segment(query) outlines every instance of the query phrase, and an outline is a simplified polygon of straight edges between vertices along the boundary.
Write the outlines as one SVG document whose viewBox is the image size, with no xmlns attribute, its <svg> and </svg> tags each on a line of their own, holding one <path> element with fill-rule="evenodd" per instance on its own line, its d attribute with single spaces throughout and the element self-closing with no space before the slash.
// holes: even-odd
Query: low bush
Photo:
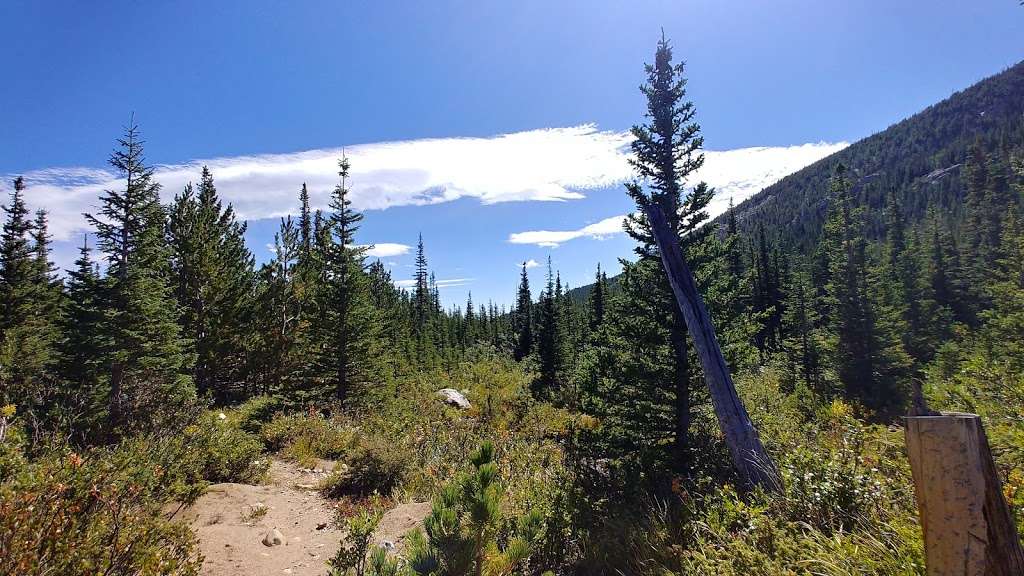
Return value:
<svg viewBox="0 0 1024 576">
<path fill-rule="evenodd" d="M 201 467 L 197 454 L 183 437 L 169 439 L 136 438 L 111 448 L 93 449 L 79 454 L 65 447 L 52 447 L 0 483 L 0 574 L 59 574 L 63 576 L 122 575 L 198 575 L 201 562 L 194 537 L 187 525 L 173 520 L 176 507 L 168 508 L 168 503 L 189 504 L 202 493 Z"/>
<path fill-rule="evenodd" d="M 226 415 L 242 430 L 251 434 L 259 434 L 263 426 L 272 420 L 275 415 L 281 412 L 283 404 L 279 398 L 266 395 L 252 398 L 230 410 Z"/>
<path fill-rule="evenodd" d="M 270 460 L 263 456 L 263 444 L 258 437 L 238 427 L 238 421 L 230 419 L 222 412 L 213 411 L 206 414 L 195 424 L 186 428 L 185 435 L 193 448 L 200 453 L 204 478 L 211 482 L 259 483 L 264 477 L 269 466 Z"/>
<path fill-rule="evenodd" d="M 278 416 L 262 427 L 260 434 L 266 449 L 276 451 L 283 457 L 297 462 L 308 467 L 313 467 L 319 458 L 335 459 L 344 455 L 352 448 L 356 435 L 354 430 L 319 414 L 312 415 L 301 413 L 282 416 Z"/>
<path fill-rule="evenodd" d="M 321 487 L 326 496 L 333 498 L 352 495 L 357 496 L 366 496 L 374 493 L 387 496 L 404 482 L 413 466 L 414 456 L 410 450 L 406 449 L 402 442 L 371 436 L 360 437 L 345 460 L 345 466 L 335 470 L 323 483 Z"/>
</svg>

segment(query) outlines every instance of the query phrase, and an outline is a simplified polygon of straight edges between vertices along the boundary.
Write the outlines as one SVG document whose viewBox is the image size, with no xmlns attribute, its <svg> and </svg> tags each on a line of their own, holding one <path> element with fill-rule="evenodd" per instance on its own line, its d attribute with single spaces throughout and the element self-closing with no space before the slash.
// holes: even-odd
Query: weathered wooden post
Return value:
<svg viewBox="0 0 1024 576">
<path fill-rule="evenodd" d="M 984 430 L 979 416 L 972 414 L 948 413 L 933 413 L 929 415 L 907 416 L 905 430 L 907 450 L 912 472 L 925 546 L 927 573 L 932 576 L 1024 576 L 1024 555 L 1009 508 L 1005 501 Z"/>
<path fill-rule="evenodd" d="M 668 225 L 660 206 L 648 202 L 643 208 L 659 250 L 664 269 L 697 351 L 710 392 L 715 413 L 741 480 L 749 487 L 759 486 L 768 491 L 780 491 L 781 479 L 774 463 L 765 450 L 742 402 L 737 394 L 708 313 L 696 286 L 693 275 L 682 254 L 678 240 Z"/>
</svg>

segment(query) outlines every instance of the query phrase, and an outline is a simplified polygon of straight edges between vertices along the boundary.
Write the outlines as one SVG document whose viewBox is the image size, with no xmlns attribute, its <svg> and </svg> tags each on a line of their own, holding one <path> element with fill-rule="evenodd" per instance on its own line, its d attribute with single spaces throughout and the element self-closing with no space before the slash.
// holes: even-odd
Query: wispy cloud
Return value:
<svg viewBox="0 0 1024 576">
<path fill-rule="evenodd" d="M 575 230 L 555 231 L 540 230 L 515 233 L 510 235 L 509 242 L 516 244 L 533 244 L 545 247 L 556 247 L 560 244 L 576 238 L 587 237 L 599 239 L 622 232 L 624 215 L 620 215 L 602 220 Z"/>
<path fill-rule="evenodd" d="M 365 254 L 371 257 L 384 258 L 397 256 L 406 254 L 410 252 L 412 246 L 398 243 L 377 243 L 370 246 Z"/>
<path fill-rule="evenodd" d="M 471 283 L 475 278 L 453 278 L 451 279 L 437 279 L 435 283 L 438 289 L 443 289 L 464 286 Z M 413 288 L 416 284 L 416 280 L 414 279 L 395 280 L 394 283 L 397 287 L 404 288 Z"/>
<path fill-rule="evenodd" d="M 705 165 L 690 179 L 690 184 L 703 180 L 718 191 L 708 207 L 708 212 L 713 217 L 722 213 L 727 209 L 730 199 L 738 204 L 769 185 L 806 166 L 846 147 L 847 142 L 835 143 L 815 143 L 785 147 L 760 147 L 739 149 L 727 151 L 705 151 Z M 531 244 L 546 247 L 556 247 L 567 241 L 583 237 L 599 239 L 624 232 L 622 222 L 626 215 L 617 215 L 575 230 L 539 230 L 514 233 L 509 236 L 509 242 L 516 244 Z"/>
<path fill-rule="evenodd" d="M 539 267 L 541 264 L 534 259 L 530 259 L 520 264 L 517 264 L 517 267 L 522 266 L 528 269 Z"/>
<path fill-rule="evenodd" d="M 469 197 L 486 204 L 516 201 L 563 201 L 583 198 L 586 191 L 619 184 L 632 176 L 628 165 L 630 133 L 600 130 L 592 124 L 573 127 L 541 129 L 483 138 L 448 138 L 376 143 L 287 154 L 270 154 L 193 160 L 182 164 L 156 166 L 155 177 L 163 186 L 164 201 L 168 201 L 189 181 L 197 181 L 202 165 L 210 166 L 222 197 L 233 204 L 241 218 L 252 220 L 277 217 L 297 211 L 297 193 L 302 183 L 307 183 L 313 207 L 326 208 L 336 180 L 337 160 L 344 152 L 352 162 L 351 196 L 355 209 L 378 210 L 395 206 L 434 204 Z M 785 175 L 844 147 L 845 143 L 706 151 L 706 164 L 697 176 L 720 190 L 711 212 L 722 212 L 730 196 L 738 202 Z M 109 169 L 74 167 L 37 170 L 24 174 L 29 188 L 27 200 L 31 207 L 49 209 L 52 235 L 59 240 L 67 240 L 76 232 L 87 229 L 82 213 L 96 211 L 102 191 L 123 186 Z M 601 236 L 602 227 L 596 230 L 555 232 L 557 241 L 535 236 L 537 244 L 548 245 L 583 236 Z M 12 174 L 0 179 L 0 192 L 9 192 Z M 398 244 L 380 244 L 382 250 L 392 249 Z M 595 225 L 611 226 L 610 219 Z"/>
<path fill-rule="evenodd" d="M 630 175 L 626 159 L 630 135 L 623 132 L 600 131 L 594 124 L 573 127 L 532 130 L 484 138 L 448 138 L 376 143 L 287 154 L 272 154 L 195 160 L 181 164 L 156 166 L 155 177 L 163 186 L 164 201 L 171 199 L 189 181 L 197 181 L 202 165 L 210 166 L 222 197 L 231 202 L 242 219 L 259 219 L 277 217 L 297 211 L 297 193 L 302 183 L 307 183 L 314 207 L 326 208 L 337 177 L 337 159 L 345 152 L 352 163 L 351 196 L 355 209 L 376 210 L 394 206 L 434 204 L 471 196 L 486 204 L 515 201 L 562 201 L 584 198 L 584 191 L 616 184 Z M 86 227 L 81 213 L 95 211 L 102 191 L 123 186 L 109 169 L 70 167 L 39 170 L 24 174 L 29 188 L 28 200 L 32 207 L 49 209 L 53 235 L 61 240 Z M 0 189 L 8 192 L 12 174 L 0 181 Z"/>
</svg>

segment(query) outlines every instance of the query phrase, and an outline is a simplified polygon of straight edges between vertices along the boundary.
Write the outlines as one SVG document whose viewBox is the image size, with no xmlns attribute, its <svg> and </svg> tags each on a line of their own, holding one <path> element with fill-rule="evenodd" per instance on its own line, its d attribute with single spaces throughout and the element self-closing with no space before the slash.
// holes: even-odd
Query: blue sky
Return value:
<svg viewBox="0 0 1024 576">
<path fill-rule="evenodd" d="M 431 266 L 447 286 L 442 293 L 447 302 L 463 301 L 469 289 L 477 300 L 512 301 L 518 262 L 551 258 L 572 286 L 588 281 L 597 262 L 616 271 L 616 258 L 629 255 L 631 243 L 618 233 L 615 219 L 631 209 L 619 183 L 625 176 L 624 131 L 642 118 L 643 104 L 638 88 L 662 26 L 688 67 L 689 85 L 710 154 L 705 177 L 726 197 L 742 198 L 780 176 L 898 120 L 1024 58 L 1024 8 L 1015 0 L 860 2 L 781 0 L 773 2 L 652 1 L 554 2 L 58 2 L 6 0 L 0 7 L 5 43 L 0 55 L 5 84 L 0 94 L 0 175 L 26 174 L 32 203 L 53 212 L 57 262 L 66 266 L 83 225 L 77 213 L 94 207 L 96 192 L 107 185 L 106 158 L 132 110 L 145 135 L 149 161 L 159 164 L 168 195 L 196 176 L 200 163 L 210 162 L 222 191 L 251 220 L 250 245 L 262 260 L 279 214 L 293 210 L 300 183 L 310 181 L 316 200 L 324 203 L 333 178 L 333 159 L 342 146 L 352 155 L 356 200 L 367 213 L 360 241 L 376 244 L 398 280 L 408 279 L 412 255 L 400 251 L 423 233 Z"/>
</svg>

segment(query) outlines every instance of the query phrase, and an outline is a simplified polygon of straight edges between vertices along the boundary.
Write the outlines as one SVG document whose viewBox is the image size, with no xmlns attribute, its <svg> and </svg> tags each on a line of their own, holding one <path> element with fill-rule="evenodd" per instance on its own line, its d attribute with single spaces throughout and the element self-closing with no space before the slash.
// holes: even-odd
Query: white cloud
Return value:
<svg viewBox="0 0 1024 576">
<path fill-rule="evenodd" d="M 534 259 L 530 259 L 516 266 L 518 267 L 523 266 L 528 269 L 539 267 L 541 264 Z"/>
<path fill-rule="evenodd" d="M 726 211 L 730 199 L 737 204 L 786 176 L 814 162 L 846 147 L 847 142 L 835 143 L 815 143 L 785 147 L 760 147 L 723 151 L 705 151 L 705 165 L 689 179 L 690 184 L 704 180 L 718 192 L 708 206 L 708 212 L 713 217 Z M 622 222 L 626 215 L 619 215 L 573 230 L 550 231 L 546 230 L 519 232 L 510 235 L 509 242 L 516 244 L 531 244 L 546 247 L 556 247 L 567 241 L 585 237 L 600 239 L 623 232 Z"/>
<path fill-rule="evenodd" d="M 447 138 L 364 144 L 344 148 L 352 164 L 351 196 L 355 209 L 374 210 L 396 206 L 432 204 L 470 197 L 487 204 L 515 201 L 562 201 L 584 198 L 584 191 L 616 185 L 632 176 L 628 165 L 630 133 L 600 130 L 592 124 L 573 127 L 540 129 L 483 138 Z M 156 166 L 155 177 L 163 186 L 163 199 L 168 202 L 189 181 L 197 181 L 202 165 L 210 166 L 222 197 L 233 204 L 240 217 L 251 220 L 277 217 L 296 212 L 298 189 L 307 182 L 313 207 L 326 208 L 337 177 L 337 161 L 344 150 L 333 148 L 286 154 L 270 154 L 193 160 L 182 164 Z M 795 146 L 706 152 L 706 164 L 697 176 L 720 190 L 711 210 L 720 212 L 731 195 L 738 202 L 775 180 L 847 145 L 820 143 Z M 66 240 L 87 228 L 81 212 L 96 212 L 101 191 L 123 186 L 109 169 L 73 167 L 44 169 L 25 173 L 30 207 L 50 210 L 51 233 L 58 240 Z M 11 174 L 0 179 L 0 194 L 10 191 Z"/>
<path fill-rule="evenodd" d="M 398 243 L 375 243 L 366 251 L 366 255 L 372 257 L 383 258 L 396 256 L 406 254 L 411 250 L 411 246 Z"/>
<path fill-rule="evenodd" d="M 384 209 L 393 206 L 435 204 L 472 196 L 485 204 L 515 201 L 560 201 L 584 198 L 583 190 L 610 186 L 629 176 L 626 154 L 630 137 L 628 133 L 601 131 L 591 124 L 576 127 L 541 129 L 483 138 L 447 138 L 365 144 L 344 148 L 352 164 L 351 186 L 353 206 L 360 210 Z M 155 177 L 163 186 L 163 200 L 167 201 L 189 181 L 197 181 L 201 166 L 209 165 L 221 196 L 233 204 L 240 217 L 251 220 L 283 216 L 296 211 L 298 191 L 304 181 L 308 186 L 313 207 L 326 208 L 337 179 L 337 161 L 344 149 L 336 148 L 285 154 L 271 154 L 195 160 L 183 164 L 156 166 Z M 95 212 L 101 191 L 123 186 L 110 170 L 72 167 L 46 169 L 25 173 L 30 205 L 49 209 L 53 236 L 59 240 L 68 239 L 74 232 L 87 229 L 81 212 Z M 9 191 L 11 177 L 4 177 L 0 184 L 2 191 Z"/>
<path fill-rule="evenodd" d="M 545 230 L 514 233 L 510 235 L 509 242 L 516 244 L 533 244 L 545 247 L 556 247 L 562 243 L 576 238 L 585 237 L 600 239 L 622 232 L 625 215 L 621 215 L 608 218 L 576 230 L 556 231 L 549 231 Z"/>
<path fill-rule="evenodd" d="M 472 282 L 475 278 L 455 278 L 451 279 L 439 279 L 434 282 L 439 290 L 448 288 L 464 286 Z M 395 280 L 394 283 L 397 287 L 404 288 L 413 288 L 416 284 L 416 279 Z"/>
</svg>

